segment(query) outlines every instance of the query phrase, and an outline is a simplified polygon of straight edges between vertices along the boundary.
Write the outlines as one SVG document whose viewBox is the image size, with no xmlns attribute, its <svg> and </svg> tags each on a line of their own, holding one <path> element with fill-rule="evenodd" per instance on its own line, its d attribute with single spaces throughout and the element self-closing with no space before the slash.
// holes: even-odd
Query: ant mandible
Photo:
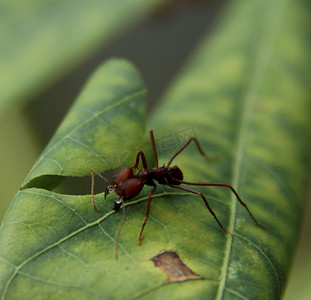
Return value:
<svg viewBox="0 0 311 300">
<path fill-rule="evenodd" d="M 194 141 L 200 154 L 209 159 L 203 151 L 198 141 L 195 137 L 190 137 L 182 147 L 172 156 L 167 165 L 159 167 L 158 162 L 158 157 L 153 132 L 153 130 L 149 130 L 156 167 L 154 169 L 148 168 L 145 156 L 143 152 L 139 151 L 136 157 L 135 166 L 122 169 L 114 178 L 112 183 L 95 170 L 91 169 L 92 181 L 91 191 L 93 208 L 97 213 L 97 210 L 94 199 L 94 176 L 95 174 L 99 176 L 111 185 L 106 188 L 105 197 L 112 191 L 115 191 L 119 198 L 120 199 L 115 200 L 114 209 L 117 212 L 123 204 L 123 220 L 116 235 L 115 244 L 115 257 L 118 258 L 118 252 L 117 248 L 119 235 L 126 218 L 124 202 L 133 198 L 139 195 L 145 185 L 151 186 L 152 188 L 149 192 L 149 196 L 144 220 L 138 237 L 137 244 L 140 245 L 143 231 L 149 216 L 151 200 L 152 200 L 152 196 L 155 192 L 157 187 L 155 181 L 160 184 L 164 185 L 198 195 L 202 198 L 207 208 L 219 225 L 221 229 L 232 236 L 233 234 L 225 228 L 223 226 L 208 203 L 204 195 L 200 192 L 180 185 L 182 184 L 196 186 L 215 186 L 228 188 L 233 192 L 237 199 L 245 208 L 251 217 L 258 226 L 265 228 L 267 227 L 257 222 L 257 221 L 245 203 L 241 199 L 239 195 L 231 185 L 226 183 L 204 183 L 184 181 L 182 172 L 178 166 L 171 167 L 173 160 L 193 141 Z M 138 170 L 139 160 L 141 158 L 143 169 Z"/>
</svg>

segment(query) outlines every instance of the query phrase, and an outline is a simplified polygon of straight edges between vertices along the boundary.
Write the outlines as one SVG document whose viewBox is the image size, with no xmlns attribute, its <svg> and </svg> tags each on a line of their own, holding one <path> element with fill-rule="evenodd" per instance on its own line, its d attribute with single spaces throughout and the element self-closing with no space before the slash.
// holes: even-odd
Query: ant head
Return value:
<svg viewBox="0 0 311 300">
<path fill-rule="evenodd" d="M 169 175 L 167 179 L 170 184 L 180 184 L 179 180 L 183 180 L 183 174 L 179 167 L 177 166 L 172 167 L 168 168 L 168 175 Z"/>
<path fill-rule="evenodd" d="M 114 178 L 113 184 L 114 188 L 118 187 L 118 185 L 122 183 L 128 179 L 133 177 L 133 168 L 125 168 L 121 170 Z"/>
<path fill-rule="evenodd" d="M 105 191 L 105 199 L 109 193 L 110 195 L 110 192 L 115 190 L 115 187 L 113 186 L 108 186 Z"/>
</svg>

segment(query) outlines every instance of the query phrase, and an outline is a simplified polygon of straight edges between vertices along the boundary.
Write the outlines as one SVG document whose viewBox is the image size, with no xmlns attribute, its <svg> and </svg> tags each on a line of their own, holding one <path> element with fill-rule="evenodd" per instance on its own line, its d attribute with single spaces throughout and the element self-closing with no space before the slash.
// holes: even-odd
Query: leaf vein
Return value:
<svg viewBox="0 0 311 300">
<path fill-rule="evenodd" d="M 281 286 L 278 274 L 275 267 L 274 266 L 271 260 L 261 248 L 250 240 L 243 236 L 237 233 L 235 233 L 235 237 L 236 236 L 248 243 L 252 245 L 262 256 L 267 261 L 271 268 L 271 269 L 275 276 L 279 290 L 280 290 Z"/>
</svg>

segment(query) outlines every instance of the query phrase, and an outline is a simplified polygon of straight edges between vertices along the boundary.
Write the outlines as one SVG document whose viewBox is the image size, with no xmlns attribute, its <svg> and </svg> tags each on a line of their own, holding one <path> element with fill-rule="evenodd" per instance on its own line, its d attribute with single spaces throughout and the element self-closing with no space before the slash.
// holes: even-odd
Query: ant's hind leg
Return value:
<svg viewBox="0 0 311 300">
<path fill-rule="evenodd" d="M 141 240 L 143 231 L 149 216 L 151 200 L 152 200 L 152 195 L 156 190 L 156 186 L 155 184 L 150 192 L 149 190 L 149 197 L 146 210 L 146 214 L 138 237 L 137 244 L 139 245 L 141 244 Z"/>
<path fill-rule="evenodd" d="M 230 184 L 224 183 L 200 183 L 183 181 L 179 180 L 180 183 L 188 185 L 201 186 L 213 186 L 224 187 L 230 189 L 236 197 L 237 199 L 240 203 L 246 210 L 257 226 L 258 226 L 267 230 L 269 230 L 271 229 L 267 226 L 260 224 L 256 219 L 249 209 L 245 202 L 243 202 L 241 198 L 237 192 Z"/>
<path fill-rule="evenodd" d="M 210 206 L 207 201 L 205 197 L 201 192 L 184 187 L 183 187 L 176 185 L 168 184 L 168 186 L 175 188 L 192 193 L 197 195 L 201 197 L 203 200 L 209 211 L 214 218 L 217 222 L 221 228 L 222 230 L 226 232 L 232 236 L 233 236 L 233 234 L 225 228 L 223 226 Z"/>
</svg>

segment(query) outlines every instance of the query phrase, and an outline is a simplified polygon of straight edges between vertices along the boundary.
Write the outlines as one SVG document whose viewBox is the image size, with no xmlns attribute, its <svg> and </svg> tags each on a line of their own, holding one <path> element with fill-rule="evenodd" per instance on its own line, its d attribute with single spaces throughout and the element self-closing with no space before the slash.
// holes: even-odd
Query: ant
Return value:
<svg viewBox="0 0 311 300">
<path fill-rule="evenodd" d="M 195 186 L 215 186 L 228 188 L 233 192 L 239 202 L 247 211 L 255 223 L 260 227 L 267 228 L 267 227 L 257 222 L 257 221 L 245 203 L 241 199 L 239 195 L 231 185 L 226 183 L 204 183 L 184 181 L 182 172 L 178 166 L 171 167 L 173 160 L 193 141 L 196 145 L 198 150 L 202 156 L 209 160 L 207 156 L 203 151 L 198 141 L 195 137 L 190 137 L 171 158 L 167 164 L 159 168 L 158 161 L 158 157 L 153 132 L 153 130 L 149 130 L 156 168 L 148 168 L 145 156 L 143 152 L 139 151 L 136 157 L 136 161 L 133 167 L 124 168 L 115 176 L 113 182 L 111 182 L 95 170 L 91 169 L 92 181 L 91 191 L 93 208 L 97 213 L 97 210 L 94 199 L 94 175 L 97 175 L 111 185 L 106 188 L 105 193 L 105 198 L 111 191 L 115 191 L 119 197 L 114 204 L 114 210 L 117 211 L 123 206 L 123 220 L 116 235 L 115 244 L 115 258 L 118 259 L 118 240 L 121 229 L 126 220 L 124 202 L 133 198 L 139 195 L 145 185 L 151 186 L 152 188 L 149 192 L 149 196 L 144 220 L 138 237 L 137 244 L 140 245 L 143 231 L 149 216 L 151 200 L 152 200 L 152 196 L 155 192 L 157 187 L 155 181 L 160 184 L 195 194 L 201 197 L 209 211 L 221 228 L 224 231 L 232 236 L 234 235 L 223 226 L 210 206 L 205 197 L 201 192 L 182 186 L 180 184 Z M 141 159 L 143 167 L 140 171 L 138 168 L 140 158 Z"/>
</svg>

